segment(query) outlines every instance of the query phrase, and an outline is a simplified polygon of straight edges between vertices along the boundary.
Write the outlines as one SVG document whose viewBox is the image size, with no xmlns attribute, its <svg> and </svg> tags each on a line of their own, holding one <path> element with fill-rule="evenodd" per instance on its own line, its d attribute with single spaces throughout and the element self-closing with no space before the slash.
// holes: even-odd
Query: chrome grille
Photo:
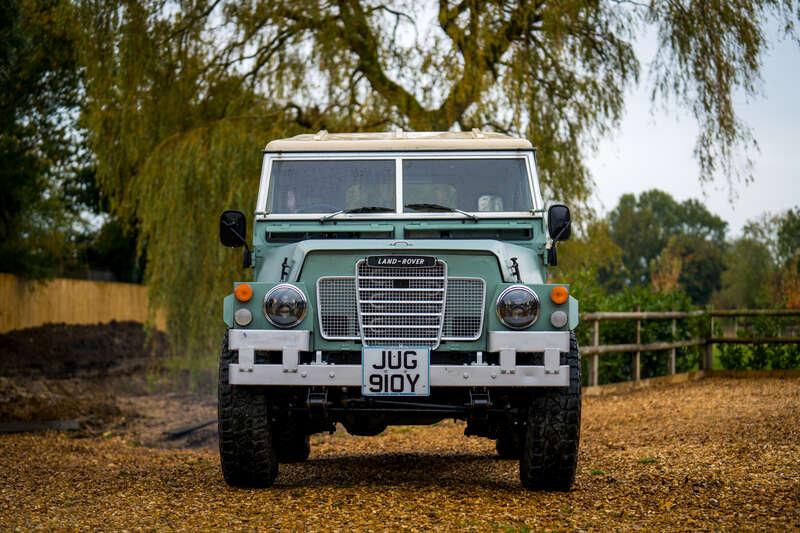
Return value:
<svg viewBox="0 0 800 533">
<path fill-rule="evenodd" d="M 318 279 L 317 286 L 318 316 L 323 338 L 334 340 L 347 340 L 360 337 L 360 333 L 356 311 L 356 295 L 353 277 L 324 277 Z"/>
<path fill-rule="evenodd" d="M 370 321 L 375 317 L 382 317 L 377 322 L 385 327 L 370 331 L 370 339 L 375 335 L 388 335 L 393 329 L 395 334 L 401 330 L 406 334 L 418 327 L 437 325 L 441 312 L 441 301 L 435 298 L 439 291 L 396 291 L 393 280 L 408 280 L 409 288 L 440 288 L 442 279 L 428 279 L 420 273 L 409 277 L 400 277 L 396 274 L 405 275 L 408 271 L 421 269 L 378 269 L 382 274 L 361 279 L 360 287 L 383 290 L 367 291 L 371 297 L 389 292 L 392 298 L 369 302 L 376 309 L 363 310 L 362 315 Z M 330 340 L 352 340 L 361 339 L 357 313 L 355 283 L 355 277 L 322 277 L 317 282 L 317 310 L 323 338 Z M 481 336 L 485 303 L 485 282 L 479 278 L 452 278 L 447 278 L 445 315 L 441 338 L 445 340 L 460 341 L 476 340 Z M 407 296 L 393 297 L 404 292 L 415 293 L 423 292 L 424 298 L 423 303 L 411 303 Z M 393 343 L 416 342 L 407 335 L 401 335 L 403 339 Z"/>
<path fill-rule="evenodd" d="M 362 260 L 356 264 L 356 280 L 357 309 L 362 341 L 365 346 L 419 345 L 434 348 L 440 344 L 447 287 L 447 268 L 445 262 L 437 261 L 433 267 L 392 267 L 386 268 L 370 267 Z"/>
<path fill-rule="evenodd" d="M 481 335 L 485 305 L 485 283 L 483 279 L 477 278 L 448 278 L 447 297 L 442 338 L 449 340 L 477 340 Z"/>
</svg>

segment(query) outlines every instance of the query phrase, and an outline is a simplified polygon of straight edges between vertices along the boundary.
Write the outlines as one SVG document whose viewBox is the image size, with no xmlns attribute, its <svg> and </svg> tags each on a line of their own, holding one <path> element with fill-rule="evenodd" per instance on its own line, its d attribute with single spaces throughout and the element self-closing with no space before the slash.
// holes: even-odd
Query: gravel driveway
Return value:
<svg viewBox="0 0 800 533">
<path fill-rule="evenodd" d="M 643 528 L 651 530 L 719 529 L 800 530 L 800 379 L 712 379 L 626 394 L 585 399 L 580 464 L 575 490 L 568 494 L 526 492 L 520 488 L 516 462 L 496 459 L 492 441 L 462 436 L 463 425 L 450 422 L 428 427 L 395 427 L 376 438 L 350 437 L 344 431 L 314 437 L 311 460 L 301 465 L 282 465 L 275 488 L 257 491 L 231 490 L 222 481 L 215 452 L 207 450 L 166 450 L 137 446 L 128 437 L 74 438 L 61 434 L 0 436 L 0 528 L 177 529 L 389 529 L 576 529 L 595 530 Z"/>
</svg>

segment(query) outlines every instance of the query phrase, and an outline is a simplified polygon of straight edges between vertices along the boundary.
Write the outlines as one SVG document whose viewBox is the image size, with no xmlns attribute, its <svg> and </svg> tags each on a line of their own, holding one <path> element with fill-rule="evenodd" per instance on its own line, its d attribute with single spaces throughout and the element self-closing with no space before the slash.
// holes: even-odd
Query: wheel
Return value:
<svg viewBox="0 0 800 533">
<path fill-rule="evenodd" d="M 499 436 L 496 441 L 496 450 L 500 459 L 520 459 L 521 455 L 521 440 L 520 435 L 512 430 Z"/>
<path fill-rule="evenodd" d="M 271 486 L 277 475 L 278 463 L 272 440 L 271 425 L 268 414 L 268 404 L 266 396 L 257 389 L 244 386 L 233 386 L 229 384 L 228 365 L 235 361 L 235 353 L 228 349 L 228 333 L 226 332 L 221 349 L 218 394 L 219 443 L 221 466 L 224 479 L 231 486 L 255 488 Z"/>
<path fill-rule="evenodd" d="M 275 433 L 274 442 L 278 463 L 298 463 L 307 460 L 310 454 L 310 438 L 301 427 L 295 424 L 289 424 L 280 428 L 276 428 Z"/>
<path fill-rule="evenodd" d="M 520 462 L 520 477 L 523 486 L 528 489 L 558 491 L 569 491 L 574 481 L 577 465 L 580 431 L 581 393 L 581 366 L 577 342 L 574 332 L 571 331 L 570 350 L 566 357 L 566 363 L 570 369 L 569 387 L 563 388 L 555 388 L 538 391 L 532 400 L 528 410 L 527 423 Z"/>
</svg>

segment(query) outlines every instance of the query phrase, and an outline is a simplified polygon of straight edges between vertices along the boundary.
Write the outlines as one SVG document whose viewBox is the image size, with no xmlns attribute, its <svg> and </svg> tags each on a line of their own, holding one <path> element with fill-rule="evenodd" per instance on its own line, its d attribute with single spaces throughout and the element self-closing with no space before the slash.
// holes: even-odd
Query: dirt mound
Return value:
<svg viewBox="0 0 800 533">
<path fill-rule="evenodd" d="M 41 379 L 23 380 L 0 377 L 0 423 L 21 421 L 26 422 L 62 420 L 80 420 L 83 426 L 96 428 L 106 423 L 119 418 L 124 414 L 117 405 L 114 395 L 110 392 L 101 388 L 88 386 L 84 380 L 72 379 Z"/>
<path fill-rule="evenodd" d="M 84 325 L 50 324 L 39 327 L 13 331 L 0 336 L 0 422 L 67 420 L 79 420 L 84 429 L 98 429 L 110 425 L 123 423 L 138 414 L 120 409 L 117 398 L 122 395 L 146 393 L 149 387 L 148 376 L 158 371 L 167 353 L 167 339 L 164 333 L 146 330 L 142 324 L 134 322 L 111 322 L 106 324 Z"/>
<path fill-rule="evenodd" d="M 127 374 L 142 373 L 148 364 L 163 358 L 167 351 L 167 339 L 165 333 L 145 330 L 142 324 L 134 322 L 112 322 L 106 324 L 84 325 L 50 324 L 38 327 L 14 331 L 0 335 L 0 376 L 11 377 L 40 377 L 61 379 L 79 376 L 84 377 L 103 376 L 111 374 Z"/>
</svg>

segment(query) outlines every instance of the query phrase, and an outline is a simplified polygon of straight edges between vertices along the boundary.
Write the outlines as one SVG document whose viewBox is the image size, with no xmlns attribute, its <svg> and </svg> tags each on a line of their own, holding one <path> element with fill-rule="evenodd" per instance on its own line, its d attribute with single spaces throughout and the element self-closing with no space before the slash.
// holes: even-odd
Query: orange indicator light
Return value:
<svg viewBox="0 0 800 533">
<path fill-rule="evenodd" d="M 234 290 L 234 294 L 237 300 L 241 302 L 247 302 L 252 298 L 253 294 L 253 289 L 249 284 L 245 283 L 241 283 L 236 286 Z"/>
<path fill-rule="evenodd" d="M 552 302 L 558 305 L 564 304 L 568 300 L 569 294 L 568 289 L 563 286 L 556 286 L 552 288 L 550 295 Z"/>
</svg>

